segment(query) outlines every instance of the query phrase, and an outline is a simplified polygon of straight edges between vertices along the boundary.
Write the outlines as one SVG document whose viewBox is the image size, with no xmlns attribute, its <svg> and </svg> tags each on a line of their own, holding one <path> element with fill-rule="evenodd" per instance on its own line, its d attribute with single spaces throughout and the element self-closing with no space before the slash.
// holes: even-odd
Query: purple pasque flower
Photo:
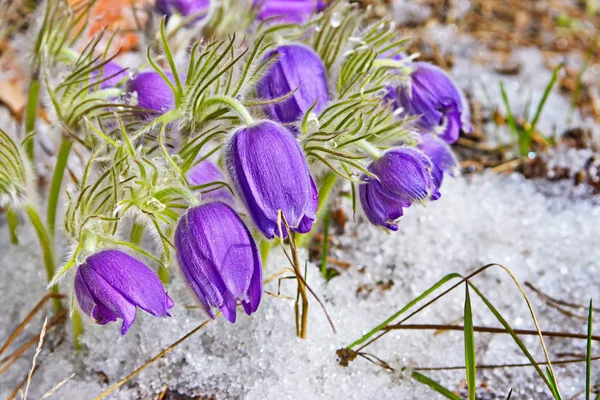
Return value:
<svg viewBox="0 0 600 400">
<path fill-rule="evenodd" d="M 101 68 L 95 69 L 90 73 L 90 84 L 98 83 L 98 90 L 101 90 L 115 87 L 126 77 L 127 73 L 127 69 L 114 62 L 110 61 L 103 65 Z"/>
<path fill-rule="evenodd" d="M 264 20 L 270 18 L 274 18 L 277 22 L 296 23 L 305 23 L 314 12 L 322 11 L 325 7 L 325 2 L 322 0 L 254 0 L 254 5 L 258 7 L 259 11 L 258 16 L 258 20 Z"/>
<path fill-rule="evenodd" d="M 373 224 L 380 225 L 392 230 L 397 230 L 397 225 L 392 223 L 403 214 L 403 209 L 415 202 L 421 202 L 438 199 L 440 195 L 431 174 L 432 166 L 431 162 L 425 154 L 416 149 L 409 147 L 397 147 L 389 150 L 369 165 L 368 169 L 375 177 L 363 176 L 364 183 L 359 186 L 359 195 L 363 209 L 367 217 Z"/>
<path fill-rule="evenodd" d="M 226 164 L 231 178 L 241 198 L 258 229 L 269 239 L 279 235 L 278 215 L 279 209 L 293 231 L 307 233 L 311 228 L 316 215 L 317 192 L 311 177 L 306 159 L 298 143 L 291 132 L 275 122 L 264 120 L 238 130 L 232 136 L 226 149 Z M 283 234 L 287 235 L 285 227 L 281 226 Z"/>
<path fill-rule="evenodd" d="M 160 14 L 169 16 L 173 14 L 179 14 L 185 16 L 189 16 L 200 12 L 200 11 L 208 9 L 210 4 L 210 0 L 156 0 L 155 7 L 156 11 Z"/>
<path fill-rule="evenodd" d="M 454 171 L 458 164 L 456 159 L 449 145 L 439 138 L 434 135 L 429 134 L 421 135 L 421 140 L 418 147 L 428 156 L 432 163 L 432 175 L 436 188 L 439 189 L 442 183 L 444 173 L 448 173 L 452 176 L 454 176 Z"/>
<path fill-rule="evenodd" d="M 228 321 L 235 323 L 237 301 L 240 301 L 245 311 L 249 315 L 256 311 L 260 303 L 262 295 L 262 270 L 260 258 L 256 245 L 250 233 L 238 215 L 226 204 L 219 202 L 210 202 L 189 209 L 181 218 L 175 231 L 175 245 L 177 249 L 177 255 L 183 276 L 205 310 L 211 318 L 215 317 L 211 307 L 218 307 Z"/>
<path fill-rule="evenodd" d="M 174 304 L 165 291 L 157 275 L 148 267 L 136 258 L 118 250 L 103 250 L 88 257 L 84 263 L 78 266 L 75 278 L 75 296 L 83 312 L 94 319 L 101 326 L 120 318 L 123 320 L 121 335 L 125 335 L 135 320 L 137 307 L 157 317 L 165 317 L 170 316 L 169 310 Z"/>
<path fill-rule="evenodd" d="M 423 131 L 437 133 L 442 140 L 448 143 L 455 143 L 461 131 L 470 132 L 471 130 L 469 105 L 461 91 L 447 74 L 439 68 L 426 62 L 417 62 L 412 65 L 414 69 L 411 74 L 409 84 L 397 88 L 395 106 L 403 108 L 407 116 L 418 116 L 417 124 Z"/>
<path fill-rule="evenodd" d="M 278 58 L 258 85 L 257 90 L 259 96 L 266 99 L 273 99 L 282 97 L 294 91 L 290 98 L 267 106 L 266 110 L 272 119 L 283 124 L 290 124 L 302 119 L 307 111 L 314 105 L 313 112 L 320 113 L 324 108 L 328 100 L 327 78 L 325 68 L 319 56 L 311 49 L 303 45 L 292 44 L 280 46 L 266 54 L 266 59 L 276 54 Z"/>
<path fill-rule="evenodd" d="M 137 106 L 144 109 L 155 111 L 154 113 L 150 112 L 146 112 L 142 114 L 145 117 L 150 117 L 165 113 L 175 107 L 175 98 L 172 90 L 159 73 L 155 71 L 145 71 L 135 75 L 126 82 L 126 91 L 130 93 L 137 93 Z M 165 72 L 166 77 L 174 84 L 175 83 L 173 75 L 169 72 Z"/>
<path fill-rule="evenodd" d="M 208 184 L 214 182 L 224 182 L 224 176 L 219 168 L 209 160 L 203 160 L 188 171 L 186 175 L 190 183 L 194 186 L 198 186 Z M 207 187 L 205 190 L 212 190 L 200 196 L 204 200 L 221 200 L 229 204 L 233 204 L 234 199 L 227 187 L 221 187 L 212 191 L 213 187 Z"/>
</svg>

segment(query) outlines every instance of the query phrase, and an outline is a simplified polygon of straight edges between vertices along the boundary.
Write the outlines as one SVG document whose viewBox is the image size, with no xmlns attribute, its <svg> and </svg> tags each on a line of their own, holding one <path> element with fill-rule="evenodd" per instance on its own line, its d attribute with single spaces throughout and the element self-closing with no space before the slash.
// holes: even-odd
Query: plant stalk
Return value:
<svg viewBox="0 0 600 400">
<path fill-rule="evenodd" d="M 17 232 L 18 225 L 19 223 L 17 214 L 14 209 L 9 208 L 6 212 L 7 224 L 8 226 L 11 243 L 15 245 L 19 244 Z"/>
<path fill-rule="evenodd" d="M 328 210 L 328 202 L 334 186 L 337 180 L 338 176 L 334 173 L 329 173 L 324 177 L 320 187 L 318 191 L 318 208 L 316 216 L 316 221 L 322 221 Z M 309 245 L 314 234 L 314 229 L 307 234 L 299 235 L 298 246 L 300 247 L 307 248 Z"/>
<path fill-rule="evenodd" d="M 80 314 L 77 310 L 73 310 L 72 317 L 72 322 L 71 320 L 72 326 L 73 334 L 75 349 L 78 351 L 82 349 L 82 345 L 80 341 L 80 337 L 84 331 L 84 327 L 82 319 Z"/>
<path fill-rule="evenodd" d="M 52 280 L 55 271 L 54 258 L 54 251 L 52 241 L 37 211 L 32 206 L 28 205 L 25 209 L 33 225 L 39 240 L 42 252 L 48 283 Z M 54 311 L 57 313 L 61 311 L 63 307 L 59 297 L 55 297 L 53 300 Z M 59 294 L 58 286 L 55 285 L 50 288 L 50 292 L 57 295 Z"/>
<path fill-rule="evenodd" d="M 48 231 L 52 240 L 54 240 L 55 234 L 56 216 L 62 185 L 63 179 L 73 142 L 67 138 L 63 136 L 59 150 L 57 154 L 56 164 L 54 170 L 48 197 L 47 212 L 47 219 Z"/>
<path fill-rule="evenodd" d="M 37 111 L 39 100 L 40 86 L 39 75 L 39 71 L 35 71 L 32 75 L 29 88 L 25 119 L 25 133 L 27 135 L 34 131 L 37 115 Z M 30 161 L 34 161 L 34 146 L 35 142 L 33 137 L 26 144 L 26 152 L 27 156 Z"/>
</svg>

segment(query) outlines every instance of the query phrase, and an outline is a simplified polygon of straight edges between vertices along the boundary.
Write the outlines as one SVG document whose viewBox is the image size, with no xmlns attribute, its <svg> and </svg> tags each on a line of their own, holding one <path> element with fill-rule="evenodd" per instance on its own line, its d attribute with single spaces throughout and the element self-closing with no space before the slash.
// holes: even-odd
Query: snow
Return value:
<svg viewBox="0 0 600 400">
<path fill-rule="evenodd" d="M 295 338 L 293 301 L 265 296 L 258 313 L 250 317 L 243 315 L 235 326 L 218 319 L 121 388 L 111 399 L 155 398 L 165 384 L 169 390 L 190 396 L 215 394 L 217 398 L 279 399 L 350 398 L 415 399 L 436 398 L 429 389 L 409 379 L 402 368 L 462 365 L 464 354 L 461 331 L 433 335 L 433 331 L 394 331 L 365 350 L 387 361 L 397 372 L 388 372 L 359 358 L 345 368 L 338 365 L 335 351 L 351 343 L 450 272 L 469 273 L 492 261 L 509 267 L 521 283 L 528 281 L 550 296 L 586 306 L 591 297 L 598 303 L 597 287 L 600 283 L 600 248 L 596 245 L 600 232 L 598 202 L 592 198 L 573 200 L 541 194 L 535 183 L 517 175 L 486 174 L 446 180 L 441 199 L 425 207 L 408 208 L 397 233 L 389 235 L 363 222 L 347 222 L 345 234 L 338 236 L 331 254 L 353 265 L 326 285 L 315 266 L 309 265 L 308 282 L 324 302 L 338 332 L 333 333 L 317 303 L 311 298 L 308 340 Z M 72 373 L 76 374 L 55 396 L 60 399 L 92 398 L 105 388 L 104 377 L 113 384 L 205 320 L 200 310 L 185 308 L 195 304 L 177 275 L 168 289 L 176 304 L 171 319 L 158 319 L 142 313 L 127 336 L 121 339 L 115 323 L 104 327 L 87 325 L 83 340 L 88 349 L 75 355 L 68 339 L 58 345 L 61 330 L 50 333 L 29 393 L 35 399 Z M 0 243 L 3 252 L 4 278 L 0 283 L 0 337 L 5 339 L 44 293 L 44 278 L 33 233 L 28 227 L 21 233 L 22 245 L 10 246 L 5 226 L 1 226 Z M 507 274 L 492 268 L 473 281 L 516 328 L 533 329 L 525 303 Z M 548 398 L 541 381 L 530 367 L 511 370 L 480 371 L 479 380 L 488 383 L 481 393 L 506 397 L 511 387 L 515 399 Z M 480 364 L 496 364 L 525 361 L 508 335 L 476 334 L 477 356 Z M 462 287 L 410 321 L 414 323 L 462 323 L 464 291 Z M 586 322 L 565 317 L 528 291 L 543 329 L 585 333 Z M 33 349 L 0 378 L 0 397 L 5 399 L 28 370 Z M 569 396 L 584 388 L 584 370 L 581 366 L 556 369 L 563 395 Z M 561 352 L 585 353 L 585 341 L 547 340 L 552 358 L 558 358 Z M 464 372 L 425 372 L 452 390 L 463 388 Z M 475 325 L 500 326 L 480 302 L 472 292 Z M 287 266 L 284 256 L 276 250 L 267 268 L 265 277 Z M 534 336 L 523 338 L 537 360 L 544 357 Z M 37 317 L 22 337 L 31 337 L 41 329 L 42 319 Z M 293 281 L 283 281 L 281 295 L 295 296 Z M 379 281 L 394 283 L 388 290 L 376 289 Z M 265 290 L 277 293 L 277 281 L 267 284 Z"/>
</svg>

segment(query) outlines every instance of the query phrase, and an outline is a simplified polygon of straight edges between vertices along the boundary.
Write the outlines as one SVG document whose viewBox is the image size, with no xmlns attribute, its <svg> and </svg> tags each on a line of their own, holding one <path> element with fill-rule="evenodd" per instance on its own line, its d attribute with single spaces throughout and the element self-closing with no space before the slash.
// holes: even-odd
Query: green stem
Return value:
<svg viewBox="0 0 600 400">
<path fill-rule="evenodd" d="M 52 241 L 37 211 L 31 205 L 26 206 L 26 211 L 33 225 L 39 240 L 42 251 L 42 254 L 45 266 L 48 283 L 52 280 L 55 268 L 54 263 L 54 253 Z M 62 310 L 62 304 L 59 298 L 54 298 L 53 301 L 55 313 L 57 313 Z M 59 294 L 58 285 L 53 285 L 50 290 L 52 294 Z"/>
<path fill-rule="evenodd" d="M 381 152 L 376 146 L 369 142 L 363 139 L 361 140 L 356 142 L 356 145 L 366 152 L 366 153 L 374 159 L 377 159 L 381 157 Z"/>
<path fill-rule="evenodd" d="M 14 209 L 9 209 L 6 211 L 7 225 L 8 223 L 9 232 L 11 243 L 15 245 L 19 244 L 17 232 L 18 225 L 19 223 L 17 214 Z"/>
<path fill-rule="evenodd" d="M 327 258 L 328 256 L 328 240 L 329 228 L 331 213 L 326 211 L 323 226 L 323 242 L 322 246 L 321 269 L 321 273 L 323 278 L 327 280 L 328 278 L 327 264 L 328 264 Z"/>
<path fill-rule="evenodd" d="M 263 267 L 265 267 L 268 261 L 269 254 L 271 249 L 271 242 L 267 240 L 261 238 L 259 251 L 260 251 L 261 260 Z"/>
<path fill-rule="evenodd" d="M 144 233 L 144 227 L 141 223 L 134 222 L 132 226 L 130 237 L 130 242 L 136 245 L 139 245 L 142 241 L 142 240 Z"/>
<path fill-rule="evenodd" d="M 165 284 L 169 283 L 170 278 L 168 269 L 164 267 L 161 265 L 159 268 L 158 274 L 159 278 L 163 284 Z"/>
<path fill-rule="evenodd" d="M 33 73 L 29 88 L 28 99 L 25 118 L 25 132 L 27 135 L 34 131 L 37 115 L 37 110 L 39 99 L 40 86 L 39 75 L 39 71 Z M 34 138 L 31 138 L 26 144 L 26 153 L 30 161 L 33 161 L 34 157 Z"/>
<path fill-rule="evenodd" d="M 78 351 L 82 349 L 82 345 L 80 341 L 80 337 L 84 331 L 84 327 L 82 319 L 80 313 L 76 310 L 74 310 L 72 316 L 72 326 L 73 334 L 75 349 Z"/>
<path fill-rule="evenodd" d="M 333 173 L 329 173 L 329 174 L 325 176 L 321 185 L 318 192 L 318 210 L 316 216 L 316 221 L 322 220 L 326 213 L 328 209 L 328 201 L 333 188 L 338 178 L 337 174 Z M 299 247 L 308 247 L 314 234 L 314 229 L 309 233 L 301 235 L 297 235 L 299 240 L 298 243 Z"/>
<path fill-rule="evenodd" d="M 222 104 L 228 107 L 237 112 L 244 121 L 246 125 L 252 125 L 254 122 L 254 120 L 244 105 L 235 99 L 231 97 L 227 96 L 214 96 L 207 99 L 204 103 L 204 107 L 208 108 L 213 105 L 218 104 Z"/>
<path fill-rule="evenodd" d="M 54 239 L 55 235 L 56 214 L 62 185 L 62 182 L 73 142 L 63 136 L 61 144 L 58 152 L 49 193 L 48 197 L 47 212 L 47 218 L 48 230 L 51 238 Z"/>
</svg>

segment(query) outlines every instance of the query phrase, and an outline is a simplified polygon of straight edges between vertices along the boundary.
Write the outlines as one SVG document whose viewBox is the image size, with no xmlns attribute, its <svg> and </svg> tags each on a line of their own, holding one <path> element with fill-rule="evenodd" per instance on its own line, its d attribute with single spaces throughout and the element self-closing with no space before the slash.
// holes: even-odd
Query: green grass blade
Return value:
<svg viewBox="0 0 600 400">
<path fill-rule="evenodd" d="M 330 225 L 331 212 L 329 210 L 325 215 L 323 223 L 323 241 L 322 246 L 321 269 L 321 274 L 324 279 L 328 280 L 328 273 L 327 266 L 328 262 L 327 258 L 328 254 L 329 225 Z"/>
<path fill-rule="evenodd" d="M 590 298 L 588 319 L 587 332 L 586 360 L 586 400 L 590 400 L 591 394 L 591 363 L 592 343 L 593 321 L 592 319 L 593 315 L 593 302 Z"/>
<path fill-rule="evenodd" d="M 417 381 L 429 387 L 433 390 L 442 395 L 448 399 L 455 400 L 462 400 L 460 397 L 448 389 L 444 387 L 437 382 L 426 376 L 416 371 L 413 371 L 411 377 Z"/>
<path fill-rule="evenodd" d="M 556 400 L 561 400 L 561 396 L 560 396 L 556 381 L 555 382 L 554 376 L 549 368 L 550 367 L 546 367 L 546 374 L 548 378 L 549 383 L 550 383 L 549 387 L 553 395 Z"/>
<path fill-rule="evenodd" d="M 546 87 L 542 98 L 537 108 L 533 119 L 531 122 L 531 126 L 528 133 L 532 134 L 535 130 L 536 126 L 546 102 L 549 95 L 557 80 L 559 71 L 563 66 L 562 62 L 554 69 L 552 75 L 551 79 Z"/>
<path fill-rule="evenodd" d="M 427 290 L 417 297 L 410 302 L 397 312 L 391 316 L 372 330 L 347 347 L 350 349 L 365 342 L 371 337 L 392 322 L 398 317 L 405 312 L 411 308 L 420 301 L 428 296 L 447 282 L 453 279 L 457 278 L 462 279 L 461 275 L 456 273 L 452 273 L 447 275 L 437 282 Z"/>
<path fill-rule="evenodd" d="M 516 121 L 513 114 L 507 94 L 505 90 L 504 83 L 500 81 L 500 89 L 502 98 L 506 111 L 506 119 L 512 133 L 516 140 L 520 140 L 520 136 L 518 128 L 516 124 Z"/>
<path fill-rule="evenodd" d="M 464 311 L 464 336 L 465 354 L 466 376 L 467 384 L 468 388 L 469 400 L 476 400 L 476 361 L 475 344 L 472 315 L 471 302 L 469 290 L 469 286 L 465 285 L 466 289 Z"/>
</svg>

